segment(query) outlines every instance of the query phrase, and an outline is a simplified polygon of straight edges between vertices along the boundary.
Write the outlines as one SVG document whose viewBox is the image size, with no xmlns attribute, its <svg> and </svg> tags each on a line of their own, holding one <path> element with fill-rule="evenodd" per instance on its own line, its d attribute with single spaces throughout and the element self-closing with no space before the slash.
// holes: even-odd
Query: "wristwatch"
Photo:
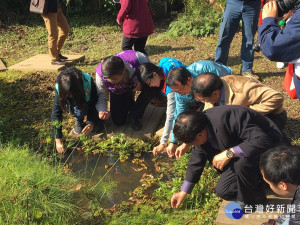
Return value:
<svg viewBox="0 0 300 225">
<path fill-rule="evenodd" d="M 232 159 L 234 157 L 234 153 L 228 149 L 226 152 L 226 156 L 230 159 Z"/>
</svg>

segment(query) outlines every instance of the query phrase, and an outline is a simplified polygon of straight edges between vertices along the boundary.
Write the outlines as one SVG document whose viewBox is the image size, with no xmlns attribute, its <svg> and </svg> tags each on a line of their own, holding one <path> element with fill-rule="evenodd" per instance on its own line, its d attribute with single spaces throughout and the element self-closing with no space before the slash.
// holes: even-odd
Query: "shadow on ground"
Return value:
<svg viewBox="0 0 300 225">
<path fill-rule="evenodd" d="M 150 45 L 146 45 L 145 49 L 147 52 L 149 56 L 154 55 L 156 55 L 171 51 L 181 51 L 192 50 L 195 48 L 192 46 L 180 47 L 164 46 Z"/>
<path fill-rule="evenodd" d="M 36 141 L 41 134 L 41 127 L 45 132 L 44 136 L 51 136 L 51 125 L 50 123 L 51 107 L 53 99 L 53 89 L 55 80 L 55 76 L 43 73 L 25 73 L 22 77 L 12 81 L 8 81 L 2 78 L 0 81 L 0 90 L 1 96 L 0 105 L 1 109 L 0 112 L 0 131 L 2 144 L 8 141 L 17 140 L 23 143 L 31 143 L 35 144 Z"/>
<path fill-rule="evenodd" d="M 232 66 L 241 65 L 242 62 L 241 59 L 240 55 L 235 55 L 237 56 L 229 56 L 228 59 L 228 66 Z M 258 60 L 262 58 L 262 56 L 255 56 L 255 60 Z M 255 61 L 254 62 L 255 64 Z"/>
<path fill-rule="evenodd" d="M 299 130 L 300 124 L 300 120 L 298 119 L 294 119 L 289 117 L 289 114 L 288 117 L 287 123 L 284 129 L 284 131 L 287 136 L 287 137 L 291 139 L 292 143 L 300 138 L 300 133 L 298 132 Z M 300 143 L 293 143 L 296 144 L 300 145 Z"/>
</svg>

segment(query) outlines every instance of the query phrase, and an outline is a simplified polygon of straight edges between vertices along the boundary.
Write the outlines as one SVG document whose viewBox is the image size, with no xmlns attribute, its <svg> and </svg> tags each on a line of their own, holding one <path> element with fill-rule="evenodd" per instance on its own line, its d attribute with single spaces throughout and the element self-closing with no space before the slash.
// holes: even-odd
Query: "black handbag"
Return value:
<svg viewBox="0 0 300 225">
<path fill-rule="evenodd" d="M 35 13 L 42 14 L 46 14 L 47 12 L 48 0 L 31 0 L 30 2 L 30 6 L 29 11 Z"/>
</svg>

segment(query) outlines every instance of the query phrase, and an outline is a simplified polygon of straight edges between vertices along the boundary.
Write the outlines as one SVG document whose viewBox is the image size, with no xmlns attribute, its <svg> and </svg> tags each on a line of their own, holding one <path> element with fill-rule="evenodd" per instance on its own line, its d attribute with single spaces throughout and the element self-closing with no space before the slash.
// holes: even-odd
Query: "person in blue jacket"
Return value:
<svg viewBox="0 0 300 225">
<path fill-rule="evenodd" d="M 64 153 L 65 149 L 62 140 L 62 117 L 63 111 L 69 112 L 74 115 L 75 119 L 75 126 L 73 130 L 74 134 L 88 134 L 94 130 L 97 124 L 98 130 L 103 124 L 103 120 L 98 119 L 98 113 L 96 107 L 97 101 L 98 99 L 96 85 L 93 79 L 89 74 L 83 73 L 78 69 L 74 67 L 70 67 L 62 71 L 59 75 L 56 80 L 55 91 L 55 95 L 51 117 L 51 119 L 53 126 L 53 131 L 56 145 L 56 149 L 58 153 Z M 84 122 L 84 117 L 87 116 L 86 122 Z"/>
<path fill-rule="evenodd" d="M 289 21 L 282 30 L 278 24 L 276 19 L 278 10 L 277 1 L 269 1 L 264 5 L 262 17 L 263 21 L 262 25 L 258 28 L 258 34 L 260 45 L 261 51 L 270 61 L 293 62 L 294 64 L 294 71 L 293 82 L 294 82 L 298 98 L 300 100 L 300 38 L 300 4 L 294 6 L 293 14 Z"/>
<path fill-rule="evenodd" d="M 200 75 L 204 73 L 214 73 L 220 77 L 225 75 L 234 74 L 231 68 L 227 66 L 208 60 L 201 60 L 193 63 L 186 68 L 181 67 L 175 68 L 169 71 L 167 79 L 167 83 L 175 93 L 176 108 L 174 113 L 173 122 L 172 124 L 174 125 L 176 119 L 179 114 L 189 109 L 195 109 L 202 110 L 204 104 L 195 100 L 191 88 L 193 79 Z M 171 137 L 169 146 L 167 148 L 167 152 L 170 157 L 176 156 L 176 158 L 180 158 L 189 148 L 190 146 L 186 144 L 182 144 L 179 148 L 178 146 L 178 142 L 174 136 L 173 132 L 171 132 Z"/>
<path fill-rule="evenodd" d="M 166 150 L 166 145 L 169 138 L 170 133 L 172 129 L 174 113 L 176 105 L 175 104 L 175 93 L 171 89 L 166 83 L 166 79 L 169 71 L 174 68 L 179 67 L 187 68 L 181 61 L 173 58 L 162 58 L 160 61 L 158 66 L 152 63 L 145 63 L 140 66 L 140 77 L 142 82 L 152 88 L 159 88 L 162 95 L 167 97 L 167 102 L 166 119 L 162 136 L 160 140 L 160 144 L 153 149 L 153 155 L 156 156 L 157 154 Z"/>
</svg>

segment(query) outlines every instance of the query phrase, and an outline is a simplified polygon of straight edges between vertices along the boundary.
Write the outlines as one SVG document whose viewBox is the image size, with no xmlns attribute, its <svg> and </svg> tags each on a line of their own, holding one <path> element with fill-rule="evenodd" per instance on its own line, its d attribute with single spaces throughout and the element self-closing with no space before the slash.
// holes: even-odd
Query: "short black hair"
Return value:
<svg viewBox="0 0 300 225">
<path fill-rule="evenodd" d="M 194 79 L 192 84 L 191 91 L 194 94 L 199 94 L 204 97 L 210 97 L 214 91 L 222 89 L 223 85 L 222 81 L 220 77 L 214 73 L 206 73 L 198 75 L 195 79 Z"/>
<path fill-rule="evenodd" d="M 205 113 L 196 111 L 185 111 L 180 114 L 176 119 L 173 131 L 176 139 L 185 143 L 190 143 L 194 141 L 196 137 L 196 135 L 204 130 L 207 126 L 209 122 L 209 121 Z"/>
<path fill-rule="evenodd" d="M 156 64 L 151 63 L 147 62 L 149 63 L 144 63 L 139 67 L 140 75 L 139 75 L 141 79 L 140 81 L 144 82 L 145 84 L 148 79 L 152 79 L 153 77 L 153 73 L 155 72 L 159 74 L 160 76 L 164 76 L 164 74 L 162 68 L 155 65 Z"/>
<path fill-rule="evenodd" d="M 109 56 L 104 59 L 101 66 L 101 70 L 103 77 L 108 78 L 115 76 L 113 75 L 118 75 L 122 74 L 123 71 L 125 67 L 125 65 L 123 61 L 120 57 L 116 56 Z"/>
<path fill-rule="evenodd" d="M 177 81 L 181 83 L 182 85 L 186 85 L 187 83 L 188 78 L 191 77 L 191 73 L 185 68 L 181 67 L 178 67 L 171 69 L 168 73 L 166 81 L 167 85 L 171 86 L 175 85 L 175 81 Z"/>
<path fill-rule="evenodd" d="M 260 158 L 260 168 L 263 173 L 265 178 L 269 181 L 276 185 L 281 181 L 292 184 L 299 185 L 300 183 L 300 152 L 299 148 L 292 146 L 281 145 L 267 151 L 262 154 Z"/>
</svg>

